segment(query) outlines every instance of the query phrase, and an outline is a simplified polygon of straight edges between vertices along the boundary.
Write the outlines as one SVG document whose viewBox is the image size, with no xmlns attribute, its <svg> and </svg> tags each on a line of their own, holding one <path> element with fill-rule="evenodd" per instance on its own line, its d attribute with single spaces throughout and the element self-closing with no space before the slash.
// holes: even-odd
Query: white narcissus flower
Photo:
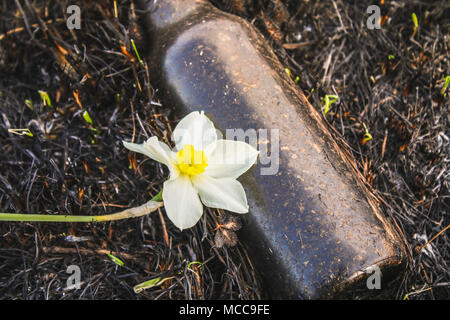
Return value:
<svg viewBox="0 0 450 320">
<path fill-rule="evenodd" d="M 248 207 L 246 195 L 241 183 L 235 180 L 250 168 L 256 161 L 258 154 L 257 150 L 245 142 L 226 140 L 218 140 L 214 124 L 201 112 L 195 111 L 183 118 L 176 127 L 173 133 L 176 148 L 172 151 L 166 144 L 159 141 L 156 137 L 152 137 L 142 144 L 122 142 L 127 149 L 144 154 L 168 167 L 170 171 L 170 178 L 164 182 L 162 196 L 167 214 L 171 221 L 181 230 L 194 226 L 202 216 L 203 210 L 202 203 L 208 207 L 225 209 L 237 213 L 248 213 Z"/>
</svg>

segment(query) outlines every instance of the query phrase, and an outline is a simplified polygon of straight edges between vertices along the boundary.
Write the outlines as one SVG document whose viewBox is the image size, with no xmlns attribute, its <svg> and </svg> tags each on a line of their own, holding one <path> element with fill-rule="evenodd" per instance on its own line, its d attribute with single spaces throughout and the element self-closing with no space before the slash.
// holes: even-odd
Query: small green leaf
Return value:
<svg viewBox="0 0 450 320">
<path fill-rule="evenodd" d="M 150 200 L 155 201 L 163 201 L 162 198 L 162 194 L 163 190 L 162 190 Z"/>
<path fill-rule="evenodd" d="M 415 13 L 412 13 L 412 18 L 414 25 L 415 28 L 417 29 L 419 25 L 418 24 L 418 19 Z"/>
<path fill-rule="evenodd" d="M 113 255 L 109 253 L 107 254 L 110 259 L 115 263 L 120 266 L 124 266 L 124 262 L 118 258 Z"/>
<path fill-rule="evenodd" d="M 42 90 L 38 90 L 38 92 L 40 95 L 43 102 L 44 106 L 49 106 L 47 107 L 53 108 L 50 98 L 47 92 Z"/>
<path fill-rule="evenodd" d="M 294 81 L 296 83 L 298 83 L 299 79 L 300 80 L 299 76 L 297 76 Z"/>
<path fill-rule="evenodd" d="M 32 110 L 30 111 L 34 111 L 34 107 L 31 100 L 27 99 L 25 101 L 26 106 L 30 109 Z"/>
<path fill-rule="evenodd" d="M 84 119 L 87 123 L 92 125 L 93 123 L 93 122 L 88 112 L 89 111 L 84 111 L 83 116 Z"/>
<path fill-rule="evenodd" d="M 327 113 L 328 113 L 330 106 L 340 98 L 336 95 L 325 95 L 324 100 L 324 108 L 323 113 L 325 117 Z"/>
<path fill-rule="evenodd" d="M 389 60 L 394 60 L 395 58 L 395 56 L 391 54 L 389 54 L 388 57 Z"/>
<path fill-rule="evenodd" d="M 285 68 L 285 71 L 290 78 L 292 76 L 291 72 L 289 68 Z"/>
<path fill-rule="evenodd" d="M 134 290 L 137 295 L 139 293 L 146 289 L 152 288 L 153 287 L 162 285 L 164 282 L 170 279 L 174 278 L 173 275 L 172 277 L 162 278 L 164 279 L 159 278 L 155 278 L 139 284 L 133 287 Z"/>
</svg>

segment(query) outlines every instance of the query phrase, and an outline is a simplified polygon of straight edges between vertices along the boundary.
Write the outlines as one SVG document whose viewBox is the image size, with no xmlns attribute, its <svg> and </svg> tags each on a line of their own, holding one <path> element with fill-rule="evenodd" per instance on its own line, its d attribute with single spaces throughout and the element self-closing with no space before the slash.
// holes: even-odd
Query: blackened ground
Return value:
<svg viewBox="0 0 450 320">
<path fill-rule="evenodd" d="M 157 88 L 153 88 L 146 64 L 140 64 L 131 43 L 131 37 L 139 49 L 141 37 L 130 1 L 117 1 L 117 20 L 112 1 L 83 1 L 79 3 L 82 14 L 81 30 L 69 31 L 66 25 L 66 8 L 71 3 L 51 1 L 6 1 L 0 3 L 0 212 L 49 213 L 91 215 L 117 212 L 127 207 L 141 205 L 159 192 L 168 173 L 164 167 L 123 147 L 122 140 L 141 143 L 153 134 L 168 144 L 176 120 L 171 117 L 171 108 L 160 104 Z M 226 212 L 208 209 L 199 224 L 194 228 L 181 232 L 167 219 L 164 210 L 142 218 L 98 224 L 66 223 L 0 223 L 0 299 L 259 299 L 261 294 L 253 267 L 240 243 L 231 248 L 214 244 L 218 219 L 225 219 Z M 81 290 L 67 289 L 70 274 L 66 272 L 70 265 L 80 266 Z M 171 278 L 160 285 L 137 294 L 132 290 L 135 285 L 154 278 Z M 48 92 L 52 106 L 43 104 L 38 90 Z M 32 136 L 8 132 L 12 129 L 29 129 Z M 108 253 L 121 260 L 125 266 L 120 266 L 111 259 Z"/>
<path fill-rule="evenodd" d="M 359 168 L 373 188 L 374 193 L 378 196 L 386 214 L 394 220 L 405 236 L 411 257 L 407 272 L 395 285 L 394 291 L 397 299 L 448 299 L 450 295 L 450 245 L 449 212 L 449 104 L 450 88 L 442 94 L 446 76 L 450 76 L 450 1 L 315 1 L 291 1 L 269 0 L 248 1 L 234 0 L 227 1 L 211 0 L 219 8 L 242 16 L 259 28 L 271 43 L 279 58 L 290 71 L 292 77 L 317 109 L 324 110 L 325 95 L 338 95 L 340 100 L 331 105 L 325 117 L 334 129 L 336 136 L 343 138 L 357 159 Z M 370 15 L 367 10 L 371 4 L 380 7 L 380 29 L 368 29 L 367 22 Z M 418 19 L 418 28 L 414 32 L 413 12 Z M 363 293 L 355 292 L 354 298 L 363 297 Z M 436 235 L 435 239 L 422 250 L 423 246 Z M 372 139 L 364 139 L 367 131 Z"/>
<path fill-rule="evenodd" d="M 446 299 L 450 298 L 449 230 L 439 233 L 448 226 L 449 96 L 441 93 L 445 77 L 449 76 L 450 10 L 448 1 L 380 1 L 381 29 L 368 30 L 366 23 L 370 1 L 349 1 L 211 0 L 220 9 L 243 16 L 262 31 L 298 85 L 317 109 L 324 109 L 324 95 L 338 95 L 340 100 L 331 105 L 325 117 L 346 142 L 358 161 L 359 167 L 379 197 L 385 211 L 398 225 L 407 240 L 411 257 L 407 272 L 395 284 L 390 297 L 400 299 Z M 89 215 L 110 213 L 144 203 L 160 190 L 167 173 L 163 166 L 122 148 L 121 140 L 140 142 L 153 135 L 170 144 L 170 132 L 176 123 L 170 106 L 162 105 L 145 64 L 140 64 L 129 39 L 134 39 L 139 50 L 142 37 L 130 1 L 117 1 L 117 19 L 112 1 L 83 1 L 79 3 L 83 16 L 81 29 L 71 32 L 66 27 L 68 2 L 15 0 L 0 0 L 0 212 L 84 214 Z M 0 223 L 0 299 L 256 299 L 263 297 L 255 271 L 242 245 L 218 247 L 215 241 L 216 227 L 227 213 L 208 209 L 198 226 L 180 233 L 161 211 L 148 217 L 102 224 Z M 68 290 L 66 270 L 71 264 L 81 267 L 82 290 Z M 132 286 L 155 277 L 173 277 L 160 286 L 135 294 Z M 52 107 L 43 105 L 39 90 L 49 93 Z M 7 130 L 29 128 L 33 136 L 15 134 Z M 123 261 L 122 267 L 111 261 L 108 252 Z M 418 29 L 414 32 L 412 13 L 418 17 Z M 364 298 L 364 292 L 355 291 L 351 298 Z M 83 116 L 86 110 L 93 121 L 90 125 Z M 420 248 L 437 235 L 425 250 Z M 366 130 L 373 139 L 364 141 Z"/>
</svg>

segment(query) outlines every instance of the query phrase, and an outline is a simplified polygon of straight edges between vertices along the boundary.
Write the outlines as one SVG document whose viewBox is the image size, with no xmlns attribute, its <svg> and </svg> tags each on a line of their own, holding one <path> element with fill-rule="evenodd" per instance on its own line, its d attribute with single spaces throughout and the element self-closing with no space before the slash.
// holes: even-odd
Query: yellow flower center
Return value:
<svg viewBox="0 0 450 320">
<path fill-rule="evenodd" d="M 177 166 L 181 173 L 191 176 L 193 176 L 204 172 L 206 167 L 208 166 L 208 160 L 206 156 L 203 151 L 195 150 L 192 145 L 185 145 L 182 150 L 177 153 Z"/>
</svg>

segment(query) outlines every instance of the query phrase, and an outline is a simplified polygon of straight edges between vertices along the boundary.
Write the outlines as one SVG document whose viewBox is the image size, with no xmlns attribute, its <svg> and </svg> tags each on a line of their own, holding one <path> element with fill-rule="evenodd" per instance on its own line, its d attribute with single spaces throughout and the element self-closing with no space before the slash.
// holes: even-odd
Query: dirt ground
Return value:
<svg viewBox="0 0 450 320">
<path fill-rule="evenodd" d="M 449 104 L 450 86 L 445 90 L 445 78 L 450 75 L 450 1 L 351 1 L 211 0 L 219 9 L 242 16 L 262 32 L 299 87 L 335 130 L 336 136 L 344 139 L 356 158 L 360 169 L 381 201 L 385 214 L 393 219 L 405 236 L 410 255 L 406 273 L 395 283 L 390 299 L 450 299 L 449 200 Z M 165 105 L 148 71 L 143 44 L 146 39 L 131 1 L 80 1 L 82 21 L 80 30 L 68 30 L 66 26 L 68 1 L 0 0 L 0 212 L 100 215 L 143 204 L 159 192 L 168 173 L 164 167 L 139 154 L 124 150 L 121 140 L 141 140 L 152 135 L 170 144 L 170 133 L 177 122 L 170 106 Z M 264 297 L 257 273 L 239 239 L 234 246 L 216 246 L 217 223 L 230 215 L 224 211 L 207 209 L 201 221 L 193 228 L 180 232 L 161 210 L 147 217 L 106 223 L 0 223 L 0 299 L 259 299 Z M 80 266 L 82 284 L 80 290 L 67 288 L 69 265 Z M 375 3 L 381 10 L 380 29 L 369 29 L 367 7 Z M 134 285 L 154 278 L 168 279 L 163 283 L 136 295 Z M 338 96 L 338 100 L 326 106 L 326 95 Z M 136 51 L 145 60 L 140 64 Z M 415 27 L 413 13 L 418 19 Z M 48 100 L 41 98 L 47 92 Z M 356 294 L 352 298 L 365 298 Z"/>
</svg>

